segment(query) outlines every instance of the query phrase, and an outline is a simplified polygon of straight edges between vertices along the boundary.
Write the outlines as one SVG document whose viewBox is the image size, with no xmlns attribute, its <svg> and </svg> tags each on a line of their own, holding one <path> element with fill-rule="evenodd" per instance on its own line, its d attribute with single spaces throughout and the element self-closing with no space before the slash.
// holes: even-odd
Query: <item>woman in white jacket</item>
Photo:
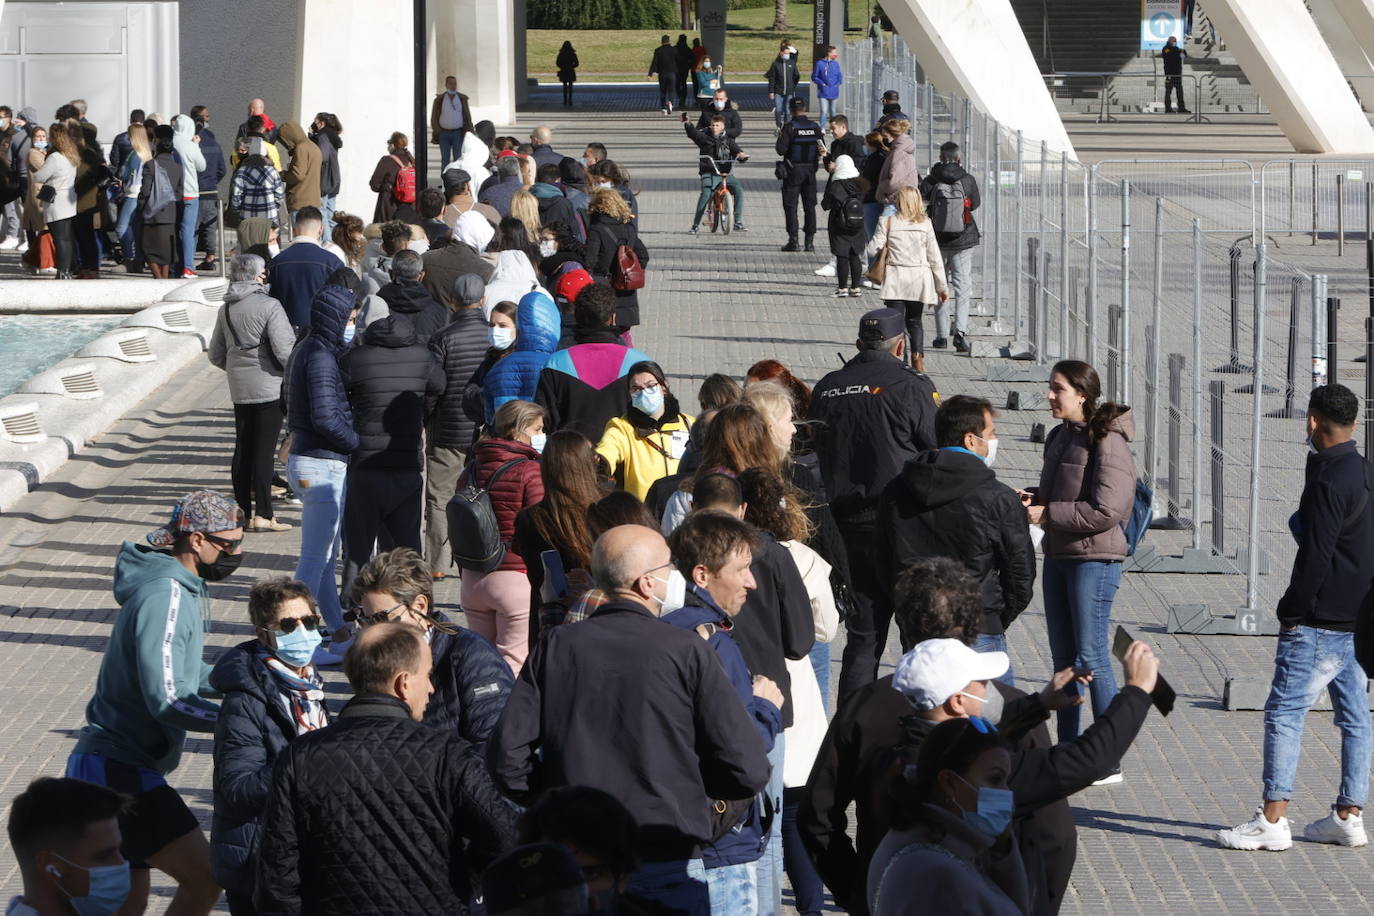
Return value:
<svg viewBox="0 0 1374 916">
<path fill-rule="evenodd" d="M 925 307 L 945 302 L 949 295 L 943 260 L 934 231 L 919 190 L 908 186 L 897 191 L 897 213 L 881 218 L 866 250 L 870 262 L 887 246 L 886 268 L 880 294 L 885 306 L 904 311 L 912 363 L 919 368 L 918 359 L 923 365 L 924 345 L 922 318 Z M 933 346 L 940 347 L 946 345 L 942 330 L 938 328 Z"/>
<path fill-rule="evenodd" d="M 74 226 L 77 204 L 75 181 L 79 154 L 64 122 L 54 122 L 48 130 L 49 152 L 43 164 L 31 178 L 33 182 L 44 186 L 37 198 L 42 204 L 44 216 L 54 244 L 58 279 L 71 279 L 75 248 Z"/>
<path fill-rule="evenodd" d="M 181 194 L 183 204 L 179 224 L 182 264 L 181 276 L 195 279 L 195 250 L 200 198 L 199 173 L 206 170 L 207 164 L 199 145 L 200 139 L 196 132 L 195 122 L 187 115 L 179 114 L 173 118 L 174 148 L 181 161 L 183 172 Z"/>
</svg>

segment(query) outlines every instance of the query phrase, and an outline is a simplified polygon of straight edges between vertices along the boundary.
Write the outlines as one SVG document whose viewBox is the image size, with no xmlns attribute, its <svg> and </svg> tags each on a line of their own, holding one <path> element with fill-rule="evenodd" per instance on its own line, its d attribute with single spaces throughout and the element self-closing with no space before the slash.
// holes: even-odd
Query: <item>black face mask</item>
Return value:
<svg viewBox="0 0 1374 916">
<path fill-rule="evenodd" d="M 241 565 L 243 558 L 242 552 L 231 554 L 226 551 L 221 550 L 217 559 L 212 563 L 208 564 L 198 558 L 196 562 L 197 573 L 202 579 L 212 582 L 223 580 L 238 570 Z"/>
</svg>

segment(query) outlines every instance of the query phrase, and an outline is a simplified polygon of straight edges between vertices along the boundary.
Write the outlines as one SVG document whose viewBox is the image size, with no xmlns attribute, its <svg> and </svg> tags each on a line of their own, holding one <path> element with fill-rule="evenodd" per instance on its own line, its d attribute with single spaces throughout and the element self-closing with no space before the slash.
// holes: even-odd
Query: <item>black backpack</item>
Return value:
<svg viewBox="0 0 1374 916">
<path fill-rule="evenodd" d="M 453 564 L 468 570 L 485 573 L 492 572 L 500 566 L 507 548 L 501 537 L 500 529 L 488 491 L 506 470 L 531 458 L 514 458 L 500 465 L 483 488 L 476 485 L 479 469 L 474 458 L 468 484 L 457 491 L 447 504 L 446 511 Z"/>
<path fill-rule="evenodd" d="M 852 232 L 862 230 L 864 226 L 864 206 L 861 195 L 852 194 L 844 200 L 842 211 L 844 228 Z"/>
</svg>

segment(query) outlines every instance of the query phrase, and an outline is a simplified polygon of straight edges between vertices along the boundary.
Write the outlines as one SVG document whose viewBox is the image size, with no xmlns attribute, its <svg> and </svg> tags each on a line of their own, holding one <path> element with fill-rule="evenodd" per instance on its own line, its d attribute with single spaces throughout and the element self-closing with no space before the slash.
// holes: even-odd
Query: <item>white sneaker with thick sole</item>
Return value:
<svg viewBox="0 0 1374 916">
<path fill-rule="evenodd" d="M 14 250 L 18 248 L 20 243 L 17 237 L 12 236 L 0 242 L 0 250 Z"/>
<path fill-rule="evenodd" d="M 1353 847 L 1364 846 L 1369 842 L 1363 823 L 1362 815 L 1351 813 L 1344 819 L 1340 818 L 1334 805 L 1330 814 L 1323 818 L 1307 825 L 1304 831 L 1304 838 L 1309 841 Z"/>
<path fill-rule="evenodd" d="M 836 275 L 837 269 L 835 259 L 831 260 L 814 271 L 814 275 L 825 277 L 832 277 Z"/>
<path fill-rule="evenodd" d="M 1288 849 L 1293 845 L 1289 821 L 1286 817 L 1280 818 L 1278 822 L 1272 823 L 1265 818 L 1262 807 L 1258 807 L 1250 820 L 1235 827 L 1218 831 L 1217 835 L 1220 845 L 1225 848 L 1249 851 L 1263 850 L 1280 851 Z"/>
<path fill-rule="evenodd" d="M 1124 782 L 1124 778 L 1119 768 L 1093 782 L 1091 785 L 1097 787 L 1115 785 L 1120 784 Z M 943 347 L 947 345 L 947 341 L 942 340 L 938 347 Z M 934 341 L 931 346 L 935 346 Z"/>
</svg>

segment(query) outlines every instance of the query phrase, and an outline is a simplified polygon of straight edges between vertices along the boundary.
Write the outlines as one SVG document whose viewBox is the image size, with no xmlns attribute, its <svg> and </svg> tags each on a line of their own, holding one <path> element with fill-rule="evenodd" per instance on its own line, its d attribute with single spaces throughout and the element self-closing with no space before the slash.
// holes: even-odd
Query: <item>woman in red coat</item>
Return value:
<svg viewBox="0 0 1374 916">
<path fill-rule="evenodd" d="M 512 547 L 516 516 L 522 509 L 542 501 L 544 494 L 538 459 L 545 440 L 544 426 L 547 415 L 540 405 L 515 399 L 498 408 L 484 435 L 475 443 L 471 457 L 457 484 L 460 489 L 471 482 L 482 488 L 487 488 L 507 551 L 499 567 L 491 573 L 461 570 L 461 599 L 469 628 L 493 641 L 517 676 L 527 655 L 530 602 L 527 562 L 538 563 L 539 557 L 524 558 Z M 489 481 L 504 464 L 515 461 L 489 487 Z"/>
</svg>

